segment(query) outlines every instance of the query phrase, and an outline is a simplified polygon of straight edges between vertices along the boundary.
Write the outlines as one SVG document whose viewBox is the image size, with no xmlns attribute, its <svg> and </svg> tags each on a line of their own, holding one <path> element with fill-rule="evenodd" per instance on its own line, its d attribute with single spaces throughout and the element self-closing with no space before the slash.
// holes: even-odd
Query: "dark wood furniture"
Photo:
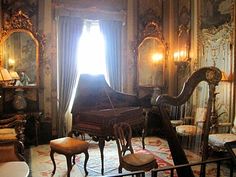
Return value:
<svg viewBox="0 0 236 177">
<path fill-rule="evenodd" d="M 114 130 L 114 133 L 118 151 L 120 165 L 119 163 L 118 173 L 122 173 L 122 168 L 123 168 L 129 171 L 136 171 L 143 170 L 148 171 L 152 169 L 158 168 L 158 165 L 155 158 L 152 154 L 138 153 L 134 153 L 131 140 L 132 140 L 132 132 L 131 127 L 128 123 L 124 122 L 120 123 L 113 126 Z"/>
<path fill-rule="evenodd" d="M 87 162 L 89 158 L 88 150 L 89 144 L 88 142 L 70 137 L 63 137 L 65 138 L 61 138 L 55 139 L 50 141 L 50 149 L 51 147 L 50 156 L 53 163 L 54 169 L 53 167 L 52 175 L 54 175 L 56 170 L 56 165 L 54 157 L 54 152 L 65 155 L 67 160 L 67 177 L 70 177 L 70 172 L 72 168 L 72 163 L 71 159 L 73 156 L 73 164 L 75 164 L 75 155 L 77 154 L 84 153 L 85 155 L 84 168 L 86 177 L 88 174 L 88 172 L 86 168 Z"/>
<path fill-rule="evenodd" d="M 0 163 L 14 161 L 25 161 L 24 154 L 24 146 L 22 142 L 20 141 L 0 141 Z"/>
<path fill-rule="evenodd" d="M 187 158 L 183 150 L 179 141 L 176 133 L 170 121 L 170 117 L 167 110 L 167 105 L 176 106 L 180 106 L 187 102 L 197 85 L 202 81 L 208 82 L 209 88 L 209 95 L 207 103 L 207 114 L 205 122 L 203 129 L 204 133 L 203 133 L 202 156 L 202 161 L 205 161 L 208 157 L 208 139 L 211 123 L 211 118 L 215 115 L 214 108 L 214 104 L 213 104 L 215 97 L 215 88 L 220 81 L 222 76 L 221 72 L 218 68 L 214 67 L 205 67 L 201 68 L 193 73 L 184 84 L 184 86 L 181 92 L 177 97 L 173 97 L 166 95 L 160 95 L 156 100 L 154 104 L 158 107 L 158 111 L 160 111 L 162 118 L 163 127 L 166 133 L 166 137 L 168 142 L 173 160 L 175 165 L 185 164 L 189 163 Z M 191 167 L 185 167 L 183 168 L 177 169 L 178 176 L 185 177 L 194 177 Z M 205 166 L 202 166 L 201 171 L 201 176 L 204 176 L 205 172 Z"/>
<path fill-rule="evenodd" d="M 72 131 L 74 132 L 78 131 L 80 132 L 89 134 L 93 139 L 98 142 L 101 154 L 101 161 L 102 165 L 101 169 L 101 173 L 104 174 L 104 157 L 103 150 L 104 152 L 105 141 L 114 140 L 113 128 L 113 124 L 121 122 L 128 122 L 134 130 L 138 129 L 143 130 L 145 123 L 145 118 L 143 114 L 143 110 L 140 106 L 140 100 L 135 96 L 122 93 L 115 91 L 111 88 L 107 84 L 103 75 L 92 76 L 92 75 L 83 74 L 80 77 L 79 83 L 76 92 L 76 94 L 72 109 L 73 120 L 72 121 Z M 144 147 L 144 135 L 142 143 Z"/>
<path fill-rule="evenodd" d="M 227 150 L 230 154 L 232 158 L 232 161 L 233 159 L 235 166 L 236 164 L 236 141 L 231 141 L 233 142 L 227 142 L 226 141 L 225 146 Z"/>
<path fill-rule="evenodd" d="M 25 120 L 25 115 L 19 114 L 15 114 L 17 115 L 6 115 L 1 117 L 0 122 L 0 142 L 5 141 L 19 141 L 24 142 L 25 136 L 24 132 L 26 119 Z"/>
<path fill-rule="evenodd" d="M 25 145 L 30 145 L 34 144 L 36 147 L 39 143 L 40 126 L 40 122 L 42 119 L 43 113 L 41 112 L 28 112 L 26 115 L 26 121 L 24 135 L 25 133 Z"/>
<path fill-rule="evenodd" d="M 1 63 L 1 67 L 5 67 L 10 73 L 14 73 L 15 76 L 12 75 L 12 80 L 8 82 L 2 82 L 0 89 L 0 115 L 3 116 L 10 114 L 27 114 L 28 118 L 32 112 L 39 112 L 40 98 L 40 79 L 39 77 L 40 73 L 39 66 L 41 62 L 40 61 L 42 58 L 45 45 L 45 36 L 41 35 L 37 30 L 37 26 L 33 22 L 32 13 L 30 16 L 28 9 L 34 7 L 26 3 L 28 5 L 21 5 L 16 8 L 10 8 L 10 6 L 14 7 L 14 3 L 7 3 L 2 2 L 2 7 L 4 6 L 2 13 L 3 17 L 2 22 L 2 28 L 0 31 L 0 43 Z M 23 77 L 20 78 L 22 71 L 29 76 L 30 82 L 26 84 L 23 80 Z M 37 135 L 32 138 L 35 140 L 35 144 L 37 144 Z M 9 58 L 13 59 L 13 61 L 10 65 Z M 32 137 L 26 137 L 28 142 Z M 37 134 L 37 128 L 34 133 Z M 17 78 L 16 75 L 20 75 Z M 26 122 L 29 123 L 29 120 Z M 9 12 L 9 8 L 11 9 Z"/>
</svg>

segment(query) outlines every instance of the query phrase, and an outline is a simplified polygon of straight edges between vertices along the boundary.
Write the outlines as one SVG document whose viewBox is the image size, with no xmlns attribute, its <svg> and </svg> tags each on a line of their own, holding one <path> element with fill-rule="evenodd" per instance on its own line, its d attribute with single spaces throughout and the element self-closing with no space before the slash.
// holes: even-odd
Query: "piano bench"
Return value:
<svg viewBox="0 0 236 177">
<path fill-rule="evenodd" d="M 73 155 L 73 164 L 75 164 L 75 155 L 78 154 L 83 153 L 85 154 L 84 169 L 86 177 L 88 174 L 88 172 L 86 168 L 87 162 L 89 158 L 88 150 L 89 144 L 89 143 L 82 140 L 77 139 L 69 137 L 63 137 L 65 138 L 61 138 L 55 139 L 50 141 L 50 149 L 51 147 L 50 156 L 53 163 L 54 168 L 52 172 L 52 175 L 54 175 L 56 170 L 56 166 L 54 158 L 54 154 L 56 151 L 56 153 L 65 155 L 67 160 L 67 177 L 70 177 L 70 172 L 72 168 L 72 163 L 71 159 Z"/>
</svg>

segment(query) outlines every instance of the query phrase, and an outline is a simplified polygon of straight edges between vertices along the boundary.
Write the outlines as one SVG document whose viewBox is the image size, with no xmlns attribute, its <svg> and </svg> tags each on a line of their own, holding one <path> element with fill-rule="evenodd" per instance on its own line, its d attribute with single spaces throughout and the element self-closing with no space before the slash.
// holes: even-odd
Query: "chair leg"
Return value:
<svg viewBox="0 0 236 177">
<path fill-rule="evenodd" d="M 120 165 L 118 168 L 118 173 L 122 173 L 122 167 Z"/>
<path fill-rule="evenodd" d="M 71 159 L 72 156 L 70 155 L 66 155 L 67 165 L 67 177 L 70 177 L 70 172 L 72 168 Z"/>
<path fill-rule="evenodd" d="M 85 174 L 87 177 L 88 173 L 88 172 L 86 168 L 89 157 L 88 151 L 87 150 L 84 152 L 85 156 L 84 167 Z"/>
<path fill-rule="evenodd" d="M 75 159 L 76 155 L 73 155 L 73 164 L 75 164 Z"/>
<path fill-rule="evenodd" d="M 54 153 L 55 153 L 52 149 L 50 152 L 50 156 L 53 163 L 53 167 L 52 176 L 55 174 L 56 168 L 56 164 L 54 158 Z"/>
</svg>

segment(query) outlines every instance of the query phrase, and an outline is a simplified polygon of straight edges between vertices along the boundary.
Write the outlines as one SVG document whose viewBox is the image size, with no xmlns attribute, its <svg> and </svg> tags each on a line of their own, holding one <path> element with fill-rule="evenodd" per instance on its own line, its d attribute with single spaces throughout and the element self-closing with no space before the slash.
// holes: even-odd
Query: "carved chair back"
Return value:
<svg viewBox="0 0 236 177">
<path fill-rule="evenodd" d="M 122 161 L 123 156 L 125 155 L 128 150 L 130 153 L 134 153 L 133 148 L 131 143 L 132 135 L 132 130 L 129 124 L 124 122 L 122 122 L 122 123 L 114 125 L 114 134 L 116 138 L 117 147 L 118 149 L 118 153 L 120 161 Z"/>
</svg>

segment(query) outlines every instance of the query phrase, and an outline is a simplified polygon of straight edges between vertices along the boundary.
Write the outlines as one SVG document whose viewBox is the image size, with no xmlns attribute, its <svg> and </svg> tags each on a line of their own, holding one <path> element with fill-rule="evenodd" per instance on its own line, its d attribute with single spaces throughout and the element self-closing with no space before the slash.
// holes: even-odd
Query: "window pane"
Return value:
<svg viewBox="0 0 236 177">
<path fill-rule="evenodd" d="M 102 74 L 106 75 L 105 58 L 105 52 L 103 35 L 101 34 L 99 26 L 98 21 L 85 21 L 84 24 L 82 35 L 79 42 L 78 55 L 78 62 L 79 72 L 80 74 L 84 73 L 89 74 Z"/>
</svg>

